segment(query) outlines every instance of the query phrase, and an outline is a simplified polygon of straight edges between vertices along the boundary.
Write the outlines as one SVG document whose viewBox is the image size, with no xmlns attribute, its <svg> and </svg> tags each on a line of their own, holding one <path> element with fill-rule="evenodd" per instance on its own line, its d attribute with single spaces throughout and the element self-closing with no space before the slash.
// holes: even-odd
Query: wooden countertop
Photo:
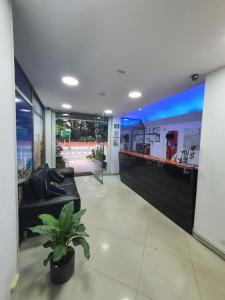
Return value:
<svg viewBox="0 0 225 300">
<path fill-rule="evenodd" d="M 154 157 L 149 155 L 144 154 L 132 151 L 121 150 L 120 153 L 121 153 L 133 156 L 142 158 L 147 160 L 156 161 L 162 164 L 172 165 L 173 166 L 185 169 L 193 170 L 198 168 L 198 165 L 194 164 L 196 165 L 191 164 L 179 163 L 175 161 L 166 159 L 162 159 L 158 157 Z"/>
</svg>

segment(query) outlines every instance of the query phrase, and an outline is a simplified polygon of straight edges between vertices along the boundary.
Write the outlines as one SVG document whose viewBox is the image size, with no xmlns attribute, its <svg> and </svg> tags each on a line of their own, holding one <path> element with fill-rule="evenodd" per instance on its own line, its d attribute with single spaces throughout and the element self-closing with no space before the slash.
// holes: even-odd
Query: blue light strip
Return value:
<svg viewBox="0 0 225 300">
<path fill-rule="evenodd" d="M 195 112 L 203 111 L 204 99 L 205 84 L 201 84 L 197 86 L 180 93 L 173 96 L 168 97 L 147 106 L 143 107 L 141 111 L 138 109 L 121 116 L 122 118 L 122 126 L 128 126 L 133 125 L 134 120 L 131 121 L 130 118 L 135 120 L 137 124 L 139 119 L 143 122 L 147 122 L 167 118 Z M 123 119 L 129 119 L 126 121 Z"/>
</svg>

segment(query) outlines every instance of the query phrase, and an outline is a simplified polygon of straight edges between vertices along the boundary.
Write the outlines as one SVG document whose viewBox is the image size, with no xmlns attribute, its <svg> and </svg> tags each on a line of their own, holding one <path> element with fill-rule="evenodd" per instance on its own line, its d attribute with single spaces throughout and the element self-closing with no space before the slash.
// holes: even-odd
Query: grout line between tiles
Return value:
<svg viewBox="0 0 225 300">
<path fill-rule="evenodd" d="M 185 240 L 189 254 L 190 258 L 193 271 L 194 275 L 194 277 L 199 294 L 201 300 L 202 298 L 203 300 L 203 294 L 202 296 L 198 280 L 196 271 L 194 265 L 192 258 L 191 251 L 187 238 L 187 236 L 185 236 Z"/>
<path fill-rule="evenodd" d="M 88 265 L 90 266 L 86 266 L 91 269 L 92 269 L 103 276 L 104 276 L 109 279 L 113 280 L 113 281 L 118 283 L 136 292 L 137 292 L 137 289 L 135 289 L 124 283 L 104 273 L 98 270 L 92 266 Z"/>
<path fill-rule="evenodd" d="M 142 268 L 143 266 L 143 262 L 144 256 L 146 245 L 147 237 L 150 226 L 148 225 L 150 225 L 151 211 L 149 211 L 148 222 L 146 231 L 145 236 L 145 242 L 142 254 L 141 262 L 138 276 L 137 286 L 136 289 L 137 287 L 137 291 L 138 293 L 140 283 L 141 275 Z"/>
</svg>

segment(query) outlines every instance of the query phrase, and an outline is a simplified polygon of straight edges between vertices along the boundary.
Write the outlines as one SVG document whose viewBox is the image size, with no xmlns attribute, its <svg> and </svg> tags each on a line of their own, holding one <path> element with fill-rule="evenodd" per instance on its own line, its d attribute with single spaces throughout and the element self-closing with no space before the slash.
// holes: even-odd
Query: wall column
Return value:
<svg viewBox="0 0 225 300">
<path fill-rule="evenodd" d="M 206 85 L 202 126 L 199 168 L 197 193 L 195 217 L 194 231 L 198 236 L 215 250 L 219 250 L 221 254 L 225 256 L 225 67 L 208 75 L 206 79 Z"/>
<path fill-rule="evenodd" d="M 17 271 L 18 232 L 18 218 L 17 214 L 18 210 L 17 199 L 17 181 L 16 177 L 17 173 L 16 168 L 16 129 L 15 100 L 15 89 L 14 60 L 13 37 L 12 12 L 11 1 L 7 0 L 2 0 L 0 3 L 0 34 L 1 38 L 0 49 L 0 71 L 1 109 L 0 126 L 1 130 L 0 151 L 1 164 L 0 173 L 0 189 L 1 193 L 0 208 L 0 221 L 1 219 L 0 233 L 0 299 L 8 300 L 11 299 L 10 294 L 10 288 L 13 281 L 16 277 Z"/>
<path fill-rule="evenodd" d="M 108 170 L 109 174 L 118 174 L 119 172 L 119 160 L 118 153 L 120 150 L 120 130 L 121 122 L 120 117 L 111 117 L 113 118 L 109 118 L 108 127 L 108 143 L 109 141 L 108 150 L 108 158 L 107 162 L 108 166 Z"/>
</svg>

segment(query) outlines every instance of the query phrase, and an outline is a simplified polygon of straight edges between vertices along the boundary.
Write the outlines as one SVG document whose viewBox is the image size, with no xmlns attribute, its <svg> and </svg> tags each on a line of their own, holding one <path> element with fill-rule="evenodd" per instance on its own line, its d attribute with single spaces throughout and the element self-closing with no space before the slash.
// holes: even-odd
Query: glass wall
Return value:
<svg viewBox="0 0 225 300">
<path fill-rule="evenodd" d="M 32 112 L 32 108 L 31 104 L 24 99 L 17 91 L 15 100 L 16 102 L 16 123 L 17 145 L 17 167 L 18 183 L 25 181 L 30 175 L 33 169 L 33 129 Z"/>
</svg>

